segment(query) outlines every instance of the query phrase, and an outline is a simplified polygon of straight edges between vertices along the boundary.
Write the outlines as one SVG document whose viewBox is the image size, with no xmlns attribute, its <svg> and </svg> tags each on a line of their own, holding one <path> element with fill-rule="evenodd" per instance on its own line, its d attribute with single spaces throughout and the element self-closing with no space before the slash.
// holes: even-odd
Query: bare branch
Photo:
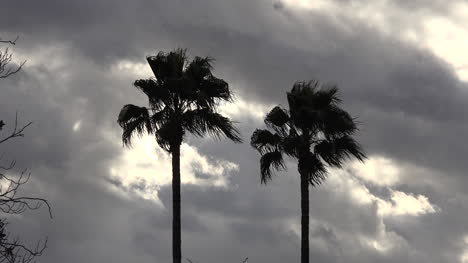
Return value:
<svg viewBox="0 0 468 263">
<path fill-rule="evenodd" d="M 26 62 L 26 60 L 24 61 L 22 61 L 18 67 L 13 70 L 11 69 L 7 69 L 7 71 L 1 75 L 0 74 L 0 79 L 9 77 L 10 76 L 14 74 L 15 74 L 20 71 Z M 0 65 L 0 72 L 3 70 L 1 69 L 4 64 L 3 63 L 1 67 Z M 0 59 L 1 60 L 1 57 Z M 0 62 L 1 64 L 1 61 Z"/>
<path fill-rule="evenodd" d="M 47 200 L 42 198 L 24 196 L 20 195 L 21 186 L 27 183 L 30 178 L 30 174 L 26 169 L 8 176 L 8 173 L 12 172 L 16 164 L 15 159 L 5 164 L 0 163 L 0 215 L 4 217 L 4 214 L 9 215 L 20 214 L 28 210 L 37 210 L 45 205 L 48 209 L 49 217 L 52 218 L 51 208 Z M 10 238 L 10 234 L 6 229 L 7 223 L 7 217 L 0 219 L 0 263 L 26 263 L 35 262 L 36 257 L 41 256 L 47 245 L 47 238 L 43 241 L 38 241 L 35 246 L 30 247 L 21 242 L 18 237 Z M 0 140 L 0 144 L 16 137 L 24 137 L 23 131 L 33 123 L 30 122 L 25 125 L 18 125 L 18 112 L 16 112 L 14 128 L 9 135 Z M 1 128 L 6 124 L 0 120 Z M 0 161 L 3 161 L 3 155 L 0 155 Z"/>
<path fill-rule="evenodd" d="M 21 186 L 27 183 L 30 178 L 30 173 L 26 170 L 10 175 L 6 174 L 15 167 L 16 163 L 14 160 L 4 165 L 0 164 L 0 216 L 5 217 L 0 219 L 0 263 L 27 263 L 34 262 L 37 256 L 41 256 L 47 245 L 47 237 L 43 242 L 38 241 L 35 246 L 30 247 L 22 243 L 18 237 L 10 238 L 10 233 L 6 230 L 8 215 L 20 214 L 28 210 L 35 210 L 40 208 L 44 205 L 47 207 L 50 218 L 52 218 L 51 207 L 46 199 L 33 197 L 21 196 L 19 193 Z M 0 50 L 0 79 L 6 78 L 20 71 L 27 61 L 20 62 L 19 66 L 14 67 L 8 66 L 12 60 L 12 55 L 7 47 L 4 51 Z M 24 137 L 24 130 L 30 126 L 32 122 L 22 125 L 18 125 L 18 112 L 16 112 L 13 130 L 6 137 L 0 138 L 0 144 L 17 137 Z M 11 45 L 15 45 L 20 36 L 17 36 L 15 40 L 4 40 L 0 39 L 0 43 L 5 43 Z M 0 132 L 6 124 L 0 119 Z M 4 156 L 0 156 L 1 162 Z"/>
<path fill-rule="evenodd" d="M 0 182 L 3 181 L 4 183 L 0 184 L 0 211 L 7 214 L 19 214 L 27 210 L 34 210 L 38 209 L 43 205 L 47 206 L 50 218 L 52 218 L 51 208 L 47 200 L 42 198 L 30 197 L 17 197 L 17 194 L 20 187 L 28 182 L 30 178 L 30 174 L 23 170 L 17 178 L 10 177 L 0 172 Z M 10 166 L 2 170 L 10 170 L 15 166 L 13 161 Z"/>
<path fill-rule="evenodd" d="M 35 247 L 32 248 L 28 247 L 21 243 L 17 237 L 11 239 L 9 234 L 6 230 L 7 223 L 5 219 L 0 220 L 0 263 L 28 263 L 33 261 L 36 257 L 41 256 L 43 252 L 47 246 L 47 238 L 43 241 L 38 241 Z"/>
<path fill-rule="evenodd" d="M 30 173 L 27 173 L 25 169 L 16 177 L 6 175 L 5 172 L 13 169 L 15 165 L 15 161 L 11 161 L 8 165 L 0 167 L 0 211 L 6 214 L 20 214 L 28 210 L 34 210 L 38 209 L 43 205 L 47 206 L 50 218 L 52 218 L 51 208 L 47 200 L 42 198 L 17 196 L 20 187 L 28 182 L 30 178 Z M 21 243 L 18 237 L 10 238 L 9 234 L 6 230 L 7 223 L 6 219 L 0 219 L 0 263 L 26 263 L 33 262 L 37 256 L 41 256 L 47 245 L 47 238 L 44 242 L 38 241 L 35 247 L 29 247 Z"/>
<path fill-rule="evenodd" d="M 16 45 L 16 43 L 19 38 L 19 36 L 18 36 L 14 39 L 16 40 L 11 41 L 13 40 L 2 40 L 0 37 L 0 43 L 5 43 L 13 45 Z"/>
<path fill-rule="evenodd" d="M 9 51 L 8 46 L 4 51 L 0 51 L 0 79 L 9 77 L 10 76 L 20 71 L 26 62 L 26 60 L 21 62 L 18 67 L 8 67 L 12 60 L 12 55 Z M 12 45 L 16 45 L 16 41 L 20 38 L 19 37 L 18 35 L 15 40 L 11 41 L 12 40 L 1 40 L 0 38 L 0 43 L 4 43 Z"/>
<path fill-rule="evenodd" d="M 15 120 L 15 124 L 13 130 L 10 135 L 2 139 L 0 139 L 0 144 L 5 142 L 13 138 L 20 137 L 24 137 L 23 131 L 33 123 L 31 122 L 30 122 L 23 126 L 19 127 L 18 124 L 18 112 L 16 112 Z M 3 121 L 2 122 L 3 124 Z"/>
</svg>

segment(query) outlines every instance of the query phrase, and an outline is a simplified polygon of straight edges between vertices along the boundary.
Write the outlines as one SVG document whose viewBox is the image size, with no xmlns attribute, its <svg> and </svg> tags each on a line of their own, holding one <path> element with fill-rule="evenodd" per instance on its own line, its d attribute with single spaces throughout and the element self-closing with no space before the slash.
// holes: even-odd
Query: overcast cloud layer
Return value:
<svg viewBox="0 0 468 263">
<path fill-rule="evenodd" d="M 35 122 L 24 138 L 1 145 L 0 153 L 17 160 L 18 168 L 30 168 L 32 180 L 25 192 L 49 199 L 55 219 L 49 220 L 46 211 L 28 213 L 11 223 L 12 230 L 31 242 L 48 236 L 48 249 L 38 262 L 171 262 L 171 215 L 170 160 L 151 138 L 145 137 L 130 149 L 122 148 L 116 117 L 121 107 L 128 103 L 146 105 L 145 97 L 130 85 L 135 79 L 151 77 L 144 56 L 185 46 L 191 55 L 216 57 L 215 74 L 229 82 L 238 99 L 221 110 L 237 122 L 246 144 L 188 137 L 182 153 L 182 256 L 201 263 L 240 262 L 247 256 L 250 262 L 298 262 L 300 255 L 299 180 L 294 161 L 267 186 L 260 185 L 258 155 L 248 144 L 252 131 L 263 126 L 262 118 L 273 104 L 286 104 L 285 95 L 295 81 L 317 79 L 338 84 L 345 107 L 361 124 L 358 138 L 371 158 L 363 165 L 351 162 L 342 170 L 332 170 L 326 184 L 311 190 L 311 259 L 316 263 L 337 262 L 363 263 L 370 262 L 468 262 L 468 180 L 466 176 L 468 145 L 464 142 L 468 131 L 468 91 L 462 50 L 451 42 L 468 39 L 467 35 L 459 34 L 448 43 L 440 34 L 459 32 L 460 17 L 468 6 L 457 2 L 447 6 L 446 1 L 371 1 L 325 0 L 312 2 L 296 0 L 275 1 L 263 0 L 221 1 L 217 0 L 127 1 L 31 1 L 17 0 L 1 5 L 0 38 L 20 38 L 14 49 L 16 61 L 29 60 L 23 70 L 10 78 L 0 80 L 0 116 L 10 126 L 17 109 L 22 120 Z"/>
</svg>

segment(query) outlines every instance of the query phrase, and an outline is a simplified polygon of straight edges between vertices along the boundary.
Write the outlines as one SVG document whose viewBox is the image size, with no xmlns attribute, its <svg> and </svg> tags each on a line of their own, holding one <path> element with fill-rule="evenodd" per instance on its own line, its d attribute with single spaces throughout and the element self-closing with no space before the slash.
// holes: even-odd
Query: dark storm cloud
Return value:
<svg viewBox="0 0 468 263">
<path fill-rule="evenodd" d="M 249 62 L 236 59 L 241 56 L 231 57 L 239 65 L 236 69 L 249 85 L 240 87 L 242 95 L 259 97 L 263 102 L 275 102 L 285 104 L 284 90 L 288 90 L 295 80 L 308 80 L 314 78 L 337 84 L 341 89 L 344 105 L 363 123 L 361 127 L 365 135 L 361 139 L 369 151 L 390 155 L 394 158 L 415 161 L 422 165 L 436 165 L 435 169 L 450 170 L 460 173 L 466 169 L 465 163 L 460 163 L 456 157 L 467 154 L 467 147 L 460 143 L 468 129 L 466 122 L 467 110 L 464 103 L 468 98 L 468 91 L 465 84 L 458 81 L 451 68 L 446 64 L 429 53 L 388 38 L 352 21 L 345 21 L 354 33 L 348 34 L 335 27 L 319 23 L 326 18 L 317 16 L 306 20 L 313 29 L 312 34 L 325 37 L 318 37 L 310 42 L 310 48 L 306 50 L 296 49 L 289 47 L 297 40 L 293 39 L 287 44 L 253 41 L 260 44 L 259 48 L 246 49 L 244 58 L 248 57 Z M 238 35 L 238 41 L 247 40 Z"/>
<path fill-rule="evenodd" d="M 162 49 L 173 49 L 174 45 L 183 47 L 192 46 L 191 42 L 201 40 L 204 36 L 196 33 L 213 32 L 208 38 L 204 38 L 203 45 L 209 44 L 215 36 L 216 32 L 242 31 L 247 30 L 252 34 L 257 34 L 256 30 L 268 25 L 268 21 L 263 20 L 264 16 L 260 11 L 264 8 L 274 9 L 269 1 L 254 2 L 245 0 L 227 4 L 218 1 L 206 0 L 194 2 L 180 0 L 172 1 L 149 1 L 145 0 L 134 2 L 130 5 L 126 2 L 105 1 L 89 1 L 70 3 L 49 0 L 38 3 L 30 3 L 26 1 L 19 1 L 4 8 L 5 13 L 15 14 L 17 18 L 4 17 L 0 18 L 1 30 L 10 34 L 23 34 L 33 37 L 32 42 L 40 40 L 41 44 L 59 41 L 73 46 L 98 63 L 102 63 L 106 66 L 117 59 L 139 57 L 146 52 L 156 52 Z M 244 16 L 237 16 L 235 11 L 242 12 Z"/>
<path fill-rule="evenodd" d="M 2 6 L 2 12 L 13 15 L 0 16 L 0 32 L 21 36 L 17 49 L 35 57 L 50 49 L 50 61 L 42 58 L 39 65 L 32 63 L 16 76 L 1 81 L 0 114 L 10 123 L 16 109 L 20 110 L 22 119 L 36 122 L 24 139 L 4 146 L 1 150 L 19 161 L 18 165 L 31 168 L 34 180 L 30 191 L 47 197 L 53 204 L 55 219 L 50 222 L 43 213 L 37 223 L 25 219 L 21 234 L 35 233 L 31 239 L 49 235 L 49 247 L 42 262 L 167 262 L 170 258 L 170 187 L 162 186 L 158 194 L 163 207 L 124 192 L 118 182 L 109 183 L 109 164 L 124 151 L 111 141 L 121 132 L 114 119 L 123 103 L 143 104 L 146 100 L 130 86 L 135 76 L 112 70 L 114 64 L 122 59 L 144 63 L 144 55 L 177 47 L 189 47 L 189 55 L 209 55 L 216 58 L 215 72 L 229 82 L 239 96 L 261 104 L 286 103 L 284 92 L 297 80 L 316 78 L 338 84 L 341 89 L 345 107 L 362 122 L 360 139 L 370 154 L 376 153 L 434 169 L 433 182 L 436 186 L 410 178 L 411 170 L 406 171 L 408 177 L 398 189 L 424 194 L 442 210 L 438 213 L 408 219 L 379 217 L 376 205 L 363 206 L 355 203 L 347 195 L 325 186 L 311 191 L 311 223 L 312 254 L 316 262 L 455 262 L 463 249 L 462 241 L 466 225 L 466 202 L 449 200 L 465 200 L 467 180 L 462 175 L 467 166 L 463 159 L 468 153 L 467 147 L 461 143 L 467 131 L 466 84 L 458 81 L 451 67 L 429 53 L 379 33 L 370 27 L 348 18 L 339 18 L 346 28 L 337 25 L 328 15 L 310 11 L 297 11 L 278 1 L 136 1 L 130 2 L 103 1 L 15 1 Z M 299 194 L 296 168 L 293 163 L 268 186 L 259 185 L 258 154 L 246 144 L 238 145 L 225 141 L 217 142 L 188 138 L 201 153 L 237 163 L 240 169 L 229 178 L 229 189 L 183 185 L 183 255 L 200 262 L 239 262 L 248 255 L 251 262 L 298 262 L 299 238 L 284 222 L 299 222 Z M 360 236 L 377 238 L 383 228 L 387 235 L 394 233 L 401 244 L 388 255 L 361 243 Z M 238 121 L 246 142 L 254 129 L 263 126 L 260 120 L 240 114 Z M 398 4 L 403 8 L 424 8 L 421 1 Z M 380 191 L 370 188 L 375 195 L 388 200 L 388 189 Z M 79 121 L 81 128 L 74 133 L 73 126 Z M 64 61 L 57 66 L 56 59 Z M 138 184 L 139 189 L 149 186 Z"/>
</svg>

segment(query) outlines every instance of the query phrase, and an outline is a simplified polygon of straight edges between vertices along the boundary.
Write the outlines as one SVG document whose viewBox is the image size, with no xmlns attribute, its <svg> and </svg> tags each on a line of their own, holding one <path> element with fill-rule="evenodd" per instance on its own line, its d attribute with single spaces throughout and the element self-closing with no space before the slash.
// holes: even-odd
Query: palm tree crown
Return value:
<svg viewBox="0 0 468 263">
<path fill-rule="evenodd" d="M 180 147 L 186 131 L 198 136 L 202 136 L 208 133 L 217 137 L 224 136 L 236 142 L 242 142 L 239 133 L 230 120 L 215 111 L 221 101 L 232 101 L 232 96 L 227 83 L 223 80 L 215 77 L 212 73 L 212 59 L 196 57 L 192 60 L 187 59 L 186 50 L 178 49 L 168 54 L 161 52 L 154 56 L 148 56 L 147 60 L 156 78 L 136 80 L 133 85 L 148 96 L 149 107 L 142 107 L 128 104 L 123 107 L 118 117 L 118 123 L 123 129 L 122 140 L 125 146 L 131 145 L 132 135 L 141 135 L 145 132 L 154 135 L 158 144 L 172 155 L 173 219 L 173 263 L 181 263 L 181 202 Z"/>
<path fill-rule="evenodd" d="M 319 81 L 296 82 L 291 91 L 286 94 L 289 106 L 289 111 L 278 106 L 274 107 L 266 116 L 265 123 L 272 131 L 259 129 L 255 130 L 251 138 L 251 145 L 261 153 L 260 165 L 261 182 L 265 183 L 272 178 L 272 170 L 284 169 L 285 165 L 283 157 L 284 154 L 298 160 L 298 170 L 300 175 L 301 203 L 301 263 L 309 263 L 309 184 L 316 186 L 323 182 L 326 176 L 326 166 L 341 167 L 345 158 L 353 156 L 362 161 L 366 157 L 361 147 L 351 136 L 357 129 L 355 122 L 347 112 L 337 107 L 340 102 L 337 86 L 323 85 Z"/>
<path fill-rule="evenodd" d="M 147 60 L 154 74 L 155 78 L 135 80 L 134 86 L 147 95 L 149 102 L 149 108 L 128 104 L 123 107 L 118 117 L 118 123 L 123 129 L 122 140 L 125 145 L 130 145 L 133 134 L 142 135 L 145 131 L 149 134 L 154 134 L 159 145 L 170 153 L 173 147 L 181 144 L 186 130 L 197 136 L 202 136 L 207 133 L 217 136 L 223 135 L 236 142 L 241 142 L 239 133 L 230 120 L 215 111 L 221 101 L 232 101 L 232 96 L 227 83 L 223 80 L 212 75 L 212 59 L 208 57 L 196 57 L 190 61 L 186 55 L 186 50 L 178 49 L 167 54 L 162 52 L 154 56 L 148 56 Z"/>
<path fill-rule="evenodd" d="M 285 169 L 283 154 L 299 160 L 298 169 L 301 175 L 306 176 L 310 184 L 314 186 L 322 183 L 326 176 L 326 165 L 333 167 L 341 167 L 345 158 L 353 156 L 362 162 L 366 157 L 360 145 L 351 137 L 357 130 L 355 120 L 345 111 L 337 106 L 341 101 L 338 95 L 338 90 L 336 86 L 322 84 L 318 81 L 296 82 L 291 91 L 286 94 L 289 106 L 289 111 L 279 106 L 274 107 L 267 115 L 264 123 L 273 131 L 262 129 L 255 130 L 251 138 L 251 145 L 260 152 L 262 156 L 260 161 L 261 175 L 261 182 L 265 183 L 272 178 L 272 169 Z"/>
</svg>

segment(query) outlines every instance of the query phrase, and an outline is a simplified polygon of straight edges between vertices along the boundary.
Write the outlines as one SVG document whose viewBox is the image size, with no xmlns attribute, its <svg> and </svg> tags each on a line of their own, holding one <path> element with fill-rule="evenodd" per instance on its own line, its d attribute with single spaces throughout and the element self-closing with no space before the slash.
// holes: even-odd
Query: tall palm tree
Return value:
<svg viewBox="0 0 468 263">
<path fill-rule="evenodd" d="M 279 106 L 274 107 L 266 116 L 265 123 L 272 131 L 261 129 L 255 130 L 251 138 L 251 145 L 261 153 L 260 165 L 261 183 L 266 183 L 272 179 L 272 170 L 278 170 L 285 169 L 284 155 L 298 160 L 298 169 L 300 176 L 301 200 L 301 263 L 309 263 L 309 184 L 316 186 L 320 184 L 326 179 L 327 167 L 341 167 L 346 158 L 353 156 L 362 162 L 367 157 L 360 145 L 351 137 L 357 130 L 355 120 L 345 111 L 337 106 L 341 101 L 338 95 L 338 90 L 336 86 L 324 85 L 318 81 L 309 82 L 296 82 L 291 91 L 286 93 L 289 106 L 289 111 Z"/>
<path fill-rule="evenodd" d="M 233 100 L 227 82 L 212 75 L 212 59 L 207 57 L 199 57 L 189 60 L 184 49 L 177 49 L 168 53 L 161 52 L 154 56 L 148 56 L 147 60 L 156 78 L 135 80 L 134 86 L 148 96 L 149 102 L 149 107 L 141 107 L 129 104 L 122 108 L 118 117 L 118 123 L 123 129 L 122 139 L 125 146 L 130 146 L 133 135 L 141 135 L 145 132 L 155 136 L 157 143 L 172 156 L 172 169 L 173 177 L 172 181 L 173 199 L 173 263 L 181 263 L 181 204 L 180 189 L 181 185 L 180 176 L 180 147 L 186 131 L 200 137 L 208 133 L 218 138 L 224 136 L 236 142 L 241 142 L 240 134 L 233 124 L 231 120 L 217 113 L 216 109 L 220 102 Z"/>
</svg>

